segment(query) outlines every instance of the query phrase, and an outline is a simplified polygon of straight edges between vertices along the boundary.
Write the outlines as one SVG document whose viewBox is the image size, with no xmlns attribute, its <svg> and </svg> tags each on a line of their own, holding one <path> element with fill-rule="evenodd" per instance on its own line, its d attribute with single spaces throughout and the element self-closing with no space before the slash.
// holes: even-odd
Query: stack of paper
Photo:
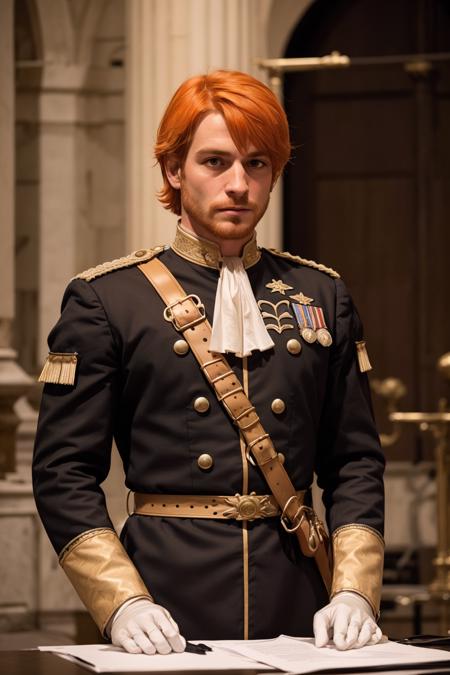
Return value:
<svg viewBox="0 0 450 675">
<path fill-rule="evenodd" d="M 215 670 L 232 670 L 255 669 L 255 660 L 215 646 L 213 650 L 204 655 L 189 653 L 162 655 L 128 654 L 118 647 L 97 644 L 96 645 L 42 646 L 38 649 L 42 651 L 49 651 L 74 661 L 92 671 L 99 673 L 136 672 L 190 671 Z M 272 668 L 259 663 L 256 667 L 260 670 L 272 670 Z"/>
<path fill-rule="evenodd" d="M 81 645 L 41 647 L 38 649 L 56 653 L 67 658 L 76 659 L 78 663 L 96 672 L 125 672 L 228 670 L 257 669 L 261 671 L 269 669 L 278 669 L 288 673 L 304 674 L 339 669 L 343 672 L 377 670 L 389 671 L 410 668 L 415 671 L 435 665 L 434 672 L 441 668 L 446 668 L 450 673 L 450 659 L 447 651 L 403 645 L 388 641 L 354 650 L 338 651 L 333 645 L 323 648 L 315 648 L 313 638 L 296 638 L 285 636 L 280 636 L 276 639 L 244 641 L 202 641 L 212 647 L 212 651 L 202 655 L 188 653 L 150 656 L 141 654 L 136 655 L 128 654 L 119 648 L 108 645 Z"/>
<path fill-rule="evenodd" d="M 313 638 L 295 638 L 281 635 L 277 638 L 268 640 L 208 642 L 211 646 L 220 644 L 221 648 L 225 647 L 238 653 L 286 672 L 303 674 L 340 669 L 344 672 L 373 669 L 386 671 L 402 669 L 409 666 L 419 669 L 429 664 L 440 665 L 450 670 L 450 655 L 447 651 L 403 645 L 386 640 L 375 645 L 371 645 L 358 649 L 339 651 L 331 644 L 324 648 L 315 648 Z"/>
</svg>

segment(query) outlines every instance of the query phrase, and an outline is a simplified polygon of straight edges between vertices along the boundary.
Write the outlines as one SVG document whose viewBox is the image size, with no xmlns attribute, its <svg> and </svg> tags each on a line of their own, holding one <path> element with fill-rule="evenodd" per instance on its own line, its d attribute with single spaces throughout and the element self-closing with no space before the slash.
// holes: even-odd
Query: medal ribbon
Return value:
<svg viewBox="0 0 450 675">
<path fill-rule="evenodd" d="M 307 306 L 295 303 L 291 303 L 300 329 L 305 328 L 310 328 L 314 330 L 314 322 L 310 312 L 307 310 L 311 309 Z"/>
<path fill-rule="evenodd" d="M 315 332 L 317 329 L 317 318 L 315 313 L 316 307 L 310 306 L 304 306 L 303 308 L 308 316 L 309 318 L 309 323 L 308 327 L 312 328 Z"/>
<path fill-rule="evenodd" d="M 313 310 L 315 318 L 315 325 L 316 329 L 325 329 L 327 328 L 324 317 L 323 310 L 321 307 L 314 307 L 316 306 L 309 308 Z"/>
</svg>

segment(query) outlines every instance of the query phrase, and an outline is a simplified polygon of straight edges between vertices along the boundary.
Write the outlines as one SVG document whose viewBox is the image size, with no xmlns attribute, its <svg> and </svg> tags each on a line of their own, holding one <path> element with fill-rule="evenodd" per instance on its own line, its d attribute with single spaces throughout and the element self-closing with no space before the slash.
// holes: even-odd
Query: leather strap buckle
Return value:
<svg viewBox="0 0 450 675">
<path fill-rule="evenodd" d="M 251 465 L 256 466 L 257 466 L 251 454 L 252 448 L 259 443 L 269 438 L 269 434 L 265 433 L 256 438 L 252 442 L 247 445 L 245 453 L 247 460 Z M 259 465 L 261 465 L 261 462 L 258 462 Z M 247 425 L 250 426 L 252 425 Z"/>
<path fill-rule="evenodd" d="M 198 295 L 190 294 L 166 306 L 163 313 L 163 316 L 165 320 L 172 323 L 175 329 L 179 332 L 183 332 L 187 329 L 205 320 L 206 314 L 205 308 Z M 191 301 L 195 306 L 199 312 L 199 316 L 192 320 L 181 324 L 173 312 L 173 308 L 186 302 L 187 301 Z"/>
</svg>

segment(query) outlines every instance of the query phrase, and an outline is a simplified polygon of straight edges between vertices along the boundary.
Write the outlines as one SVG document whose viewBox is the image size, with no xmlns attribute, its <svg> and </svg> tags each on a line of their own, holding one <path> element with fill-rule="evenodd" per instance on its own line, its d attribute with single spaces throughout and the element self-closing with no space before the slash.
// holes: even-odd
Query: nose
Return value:
<svg viewBox="0 0 450 675">
<path fill-rule="evenodd" d="M 241 162 L 234 162 L 227 172 L 227 181 L 225 189 L 228 196 L 241 197 L 245 196 L 248 192 L 248 187 L 247 174 L 245 168 Z"/>
</svg>

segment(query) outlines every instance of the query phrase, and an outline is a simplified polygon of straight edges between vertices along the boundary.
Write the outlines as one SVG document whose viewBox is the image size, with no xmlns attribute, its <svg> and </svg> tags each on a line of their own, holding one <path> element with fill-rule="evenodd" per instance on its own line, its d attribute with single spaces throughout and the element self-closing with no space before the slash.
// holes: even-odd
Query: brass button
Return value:
<svg viewBox="0 0 450 675">
<path fill-rule="evenodd" d="M 283 453 L 279 452 L 278 454 L 278 458 L 281 464 L 283 465 L 285 462 L 285 455 Z"/>
<path fill-rule="evenodd" d="M 146 255 L 147 251 L 148 250 L 142 249 L 140 249 L 134 253 L 135 257 L 142 257 Z"/>
<path fill-rule="evenodd" d="M 301 343 L 296 339 L 291 339 L 287 341 L 286 347 L 289 353 L 296 355 L 300 353 L 301 351 Z"/>
<path fill-rule="evenodd" d="M 206 397 L 200 397 L 196 398 L 193 405 L 196 412 L 200 413 L 204 413 L 208 411 L 210 407 L 210 403 Z"/>
<path fill-rule="evenodd" d="M 189 347 L 188 343 L 184 340 L 180 339 L 181 340 L 178 340 L 174 343 L 173 348 L 174 352 L 178 355 L 184 355 L 189 351 Z"/>
<path fill-rule="evenodd" d="M 197 460 L 197 463 L 200 469 L 206 471 L 212 468 L 214 461 L 211 455 L 204 453 L 199 456 Z"/>
<path fill-rule="evenodd" d="M 285 411 L 286 407 L 286 406 L 285 402 L 281 399 L 277 398 L 272 401 L 271 406 L 272 411 L 276 414 L 281 414 Z"/>
</svg>

